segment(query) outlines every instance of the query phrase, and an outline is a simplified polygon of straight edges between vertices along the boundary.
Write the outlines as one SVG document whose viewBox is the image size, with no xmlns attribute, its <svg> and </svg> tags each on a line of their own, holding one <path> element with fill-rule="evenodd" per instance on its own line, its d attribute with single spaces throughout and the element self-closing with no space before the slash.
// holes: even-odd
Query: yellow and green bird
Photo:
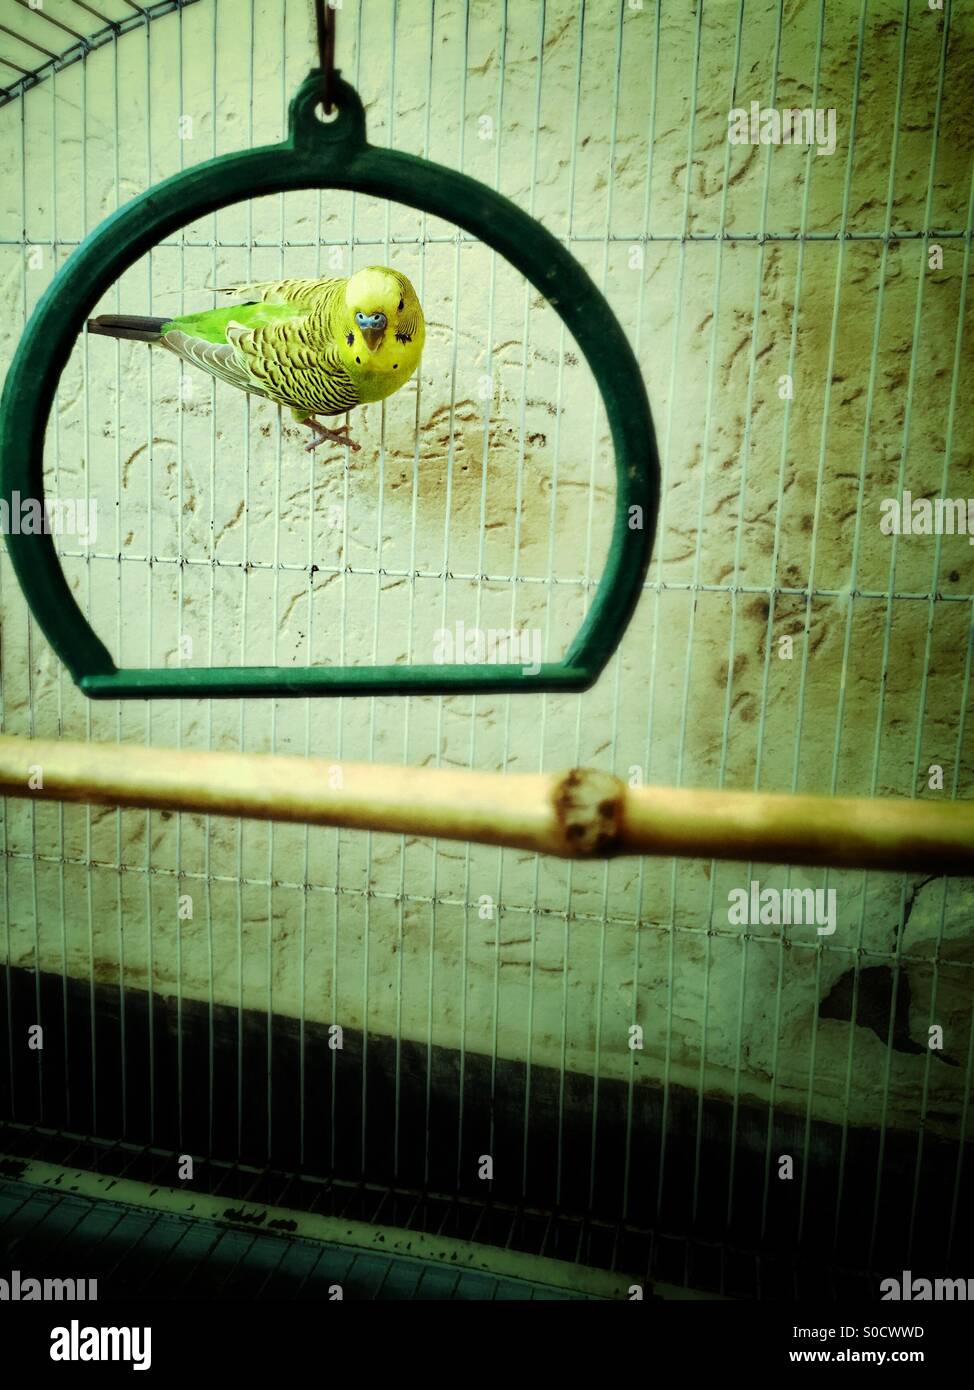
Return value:
<svg viewBox="0 0 974 1390">
<path fill-rule="evenodd" d="M 417 370 L 425 338 L 425 320 L 413 285 L 404 275 L 388 267 L 369 266 L 344 279 L 297 279 L 241 284 L 221 292 L 247 298 L 246 303 L 185 315 L 171 319 L 109 314 L 88 320 L 88 333 L 160 344 L 191 364 L 240 389 L 291 408 L 295 418 L 315 433 L 309 451 L 327 439 L 359 448 L 348 436 L 348 425 L 336 430 L 327 428 L 317 417 L 341 415 L 359 404 L 382 400 L 397 391 Z"/>
</svg>

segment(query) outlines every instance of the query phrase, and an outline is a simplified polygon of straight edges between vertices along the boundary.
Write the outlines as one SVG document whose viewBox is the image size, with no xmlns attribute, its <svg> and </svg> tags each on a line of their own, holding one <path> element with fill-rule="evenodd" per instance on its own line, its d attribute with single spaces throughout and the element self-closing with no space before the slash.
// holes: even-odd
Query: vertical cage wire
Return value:
<svg viewBox="0 0 974 1390">
<path fill-rule="evenodd" d="M 965 241 L 961 292 L 956 333 L 944 453 L 944 477 L 949 475 L 956 416 L 957 400 L 971 255 L 971 235 Z M 968 1042 L 955 1173 L 952 1188 L 951 1218 L 947 1251 L 948 1260 L 953 1255 L 953 1239 L 960 1199 L 970 1098 L 974 1081 L 974 1018 Z M 972 662 L 974 643 L 967 642 L 963 693 L 960 710 L 951 794 L 953 800 L 959 797 L 963 747 L 968 725 L 968 706 L 971 687 Z M 916 1198 L 923 1152 L 922 1129 L 918 1139 L 916 1175 L 911 1213 L 911 1249 L 915 1218 Z M 948 889 L 944 884 L 934 968 L 935 972 L 940 962 L 940 944 L 943 938 Z M 967 227 L 974 228 L 974 167 L 972 170 L 967 209 Z M 928 1072 L 925 1068 L 923 1112 L 926 1117 Z"/>
<path fill-rule="evenodd" d="M 869 1253 L 873 1259 L 881 1215 L 883 1164 L 886 1147 L 888 1117 L 887 1106 L 890 1085 L 893 1031 L 897 997 L 901 981 L 900 968 L 903 934 L 899 932 L 895 945 L 886 1066 L 883 1085 L 883 1105 Z M 912 343 L 904 415 L 903 438 L 899 470 L 900 490 L 904 484 L 913 391 L 916 383 L 917 343 L 925 283 L 922 272 L 918 279 Z M 882 661 L 883 673 L 877 697 L 871 794 L 875 795 L 878 789 L 883 707 L 886 699 L 886 673 L 889 667 L 892 612 L 891 600 L 886 598 Z M 929 226 L 939 131 L 939 101 L 934 120 L 923 223 Z M 902 103 L 907 47 L 909 4 L 904 2 L 897 76 L 896 99 L 898 109 Z M 880 289 L 876 312 L 877 337 L 874 341 L 874 359 L 870 367 L 869 391 L 871 396 L 885 281 L 886 261 L 889 244 L 886 240 L 883 249 Z M 893 186 L 899 146 L 898 126 L 894 134 L 890 162 L 890 187 L 886 210 L 886 231 L 891 230 Z M 894 592 L 899 537 L 894 534 L 891 543 L 889 569 L 889 592 Z M 854 581 L 857 574 L 862 509 L 860 505 L 852 562 Z M 904 920 L 909 881 L 904 874 L 900 894 L 900 919 Z M 843 657 L 845 663 L 851 635 L 851 620 L 847 619 L 846 640 Z M 860 497 L 866 464 L 866 450 L 864 445 L 860 486 Z M 923 693 L 927 683 L 924 678 L 918 724 L 922 723 Z M 834 762 L 833 780 L 837 781 L 838 746 Z M 868 874 L 864 874 L 862 900 L 864 905 Z M 941 66 L 937 93 L 942 90 L 943 71 Z M 945 55 L 945 47 L 941 45 L 941 64 Z M 919 769 L 914 765 L 914 786 Z M 837 725 L 841 724 L 842 707 Z"/>
<path fill-rule="evenodd" d="M 841 240 L 838 254 L 829 353 L 829 371 L 825 387 L 816 488 L 816 524 L 821 518 L 822 481 L 826 465 L 827 434 L 839 316 L 844 240 Z M 860 10 L 850 127 L 851 132 L 842 193 L 842 232 L 846 231 L 859 107 L 866 9 L 865 3 Z M 843 653 L 843 675 L 840 681 L 839 709 L 835 723 L 830 789 L 834 795 L 837 788 L 845 683 L 852 627 L 852 603 L 847 608 Z M 812 1091 L 815 1073 L 814 1037 L 809 1069 L 809 1081 L 803 1155 L 806 1167 L 811 1134 Z M 885 261 L 880 277 L 868 397 L 871 402 L 885 277 Z M 838 1227 L 842 1188 L 841 1181 L 845 1156 L 846 1133 L 844 1126 L 839 1166 L 839 1197 L 836 1214 L 836 1236 Z M 895 162 L 895 138 L 890 164 L 889 189 L 886 211 L 888 233 Z M 801 1196 L 799 1234 L 804 1229 L 807 1183 L 803 1178 Z M 818 538 L 813 527 L 810 575 L 814 577 Z M 852 570 L 855 577 L 859 538 L 859 521 L 858 516 L 853 548 Z M 869 409 L 867 405 L 862 462 L 863 469 L 869 436 Z M 808 662 L 807 643 L 803 654 L 802 676 L 803 688 L 801 697 L 804 701 L 804 683 L 807 678 Z M 805 633 L 810 630 L 812 600 L 807 598 L 805 608 Z M 853 1012 L 857 1009 L 859 977 L 857 972 L 853 982 Z M 899 100 L 902 90 L 902 54 L 901 50 L 897 92 Z M 800 725 L 795 742 L 795 767 L 797 772 L 800 741 Z M 853 1040 L 851 1036 L 846 1074 L 851 1075 Z M 816 1001 L 814 1024 L 817 1032 L 818 1005 Z M 820 978 L 820 961 L 816 961 L 817 982 Z M 875 787 L 876 762 L 873 764 L 873 791 Z M 865 905 L 865 874 L 863 880 L 863 909 Z M 826 870 L 825 881 L 827 886 L 829 876 Z"/>
</svg>

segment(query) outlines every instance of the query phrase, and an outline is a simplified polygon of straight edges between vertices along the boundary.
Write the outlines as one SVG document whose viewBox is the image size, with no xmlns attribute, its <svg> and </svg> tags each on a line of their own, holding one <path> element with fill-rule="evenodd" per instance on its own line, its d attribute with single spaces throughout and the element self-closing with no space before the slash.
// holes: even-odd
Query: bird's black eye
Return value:
<svg viewBox="0 0 974 1390">
<path fill-rule="evenodd" d="M 402 312 L 404 305 L 404 300 L 401 298 L 398 305 L 398 312 Z"/>
<path fill-rule="evenodd" d="M 354 341 L 354 332 L 348 332 L 346 341 L 349 346 L 353 345 Z"/>
<path fill-rule="evenodd" d="M 360 364 L 360 357 L 357 356 L 356 359 L 356 363 L 359 364 Z"/>
</svg>

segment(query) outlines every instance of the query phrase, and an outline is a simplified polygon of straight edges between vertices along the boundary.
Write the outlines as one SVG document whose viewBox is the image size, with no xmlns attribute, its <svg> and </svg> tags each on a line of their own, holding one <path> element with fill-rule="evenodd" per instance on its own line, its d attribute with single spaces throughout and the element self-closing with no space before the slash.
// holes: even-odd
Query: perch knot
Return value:
<svg viewBox="0 0 974 1390">
<path fill-rule="evenodd" d="M 607 772 L 584 768 L 571 770 L 558 779 L 554 788 L 553 801 L 558 835 L 562 843 L 561 853 L 572 857 L 603 856 L 612 853 L 620 842 L 625 794 L 625 786 L 618 778 Z"/>
</svg>

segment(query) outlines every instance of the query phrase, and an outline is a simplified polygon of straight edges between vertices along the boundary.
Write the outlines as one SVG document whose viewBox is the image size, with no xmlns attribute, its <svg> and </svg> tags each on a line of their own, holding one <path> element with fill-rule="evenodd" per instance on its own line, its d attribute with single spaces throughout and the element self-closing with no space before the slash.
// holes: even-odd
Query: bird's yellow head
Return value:
<svg viewBox="0 0 974 1390">
<path fill-rule="evenodd" d="M 425 336 L 425 324 L 421 306 L 412 284 L 404 275 L 387 267 L 371 266 L 358 271 L 347 280 L 345 292 L 346 317 L 339 346 L 344 366 L 357 385 L 363 401 L 379 400 L 393 393 L 414 373 L 419 362 Z"/>
</svg>

